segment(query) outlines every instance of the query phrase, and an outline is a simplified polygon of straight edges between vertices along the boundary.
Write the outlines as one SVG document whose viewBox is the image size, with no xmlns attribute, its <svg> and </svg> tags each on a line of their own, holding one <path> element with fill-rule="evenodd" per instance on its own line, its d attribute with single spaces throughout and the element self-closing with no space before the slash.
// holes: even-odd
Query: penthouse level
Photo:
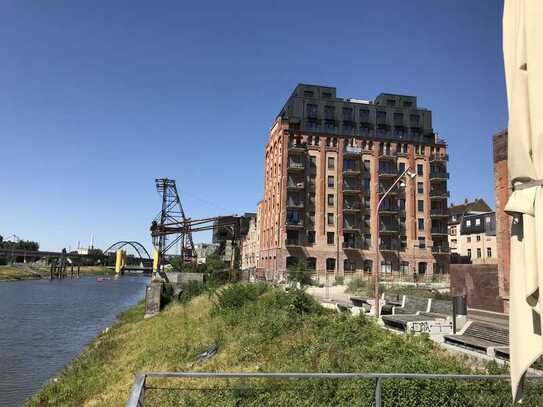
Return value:
<svg viewBox="0 0 543 407">
<path fill-rule="evenodd" d="M 298 84 L 277 116 L 289 121 L 290 129 L 306 132 L 326 133 L 336 135 L 368 137 L 379 139 L 398 140 L 410 142 L 429 144 L 446 144 L 434 132 L 432 126 L 432 112 L 428 109 L 417 107 L 417 97 L 412 96 L 384 93 L 379 94 L 373 101 L 357 99 L 344 99 L 336 97 L 336 88 L 315 85 Z"/>
</svg>

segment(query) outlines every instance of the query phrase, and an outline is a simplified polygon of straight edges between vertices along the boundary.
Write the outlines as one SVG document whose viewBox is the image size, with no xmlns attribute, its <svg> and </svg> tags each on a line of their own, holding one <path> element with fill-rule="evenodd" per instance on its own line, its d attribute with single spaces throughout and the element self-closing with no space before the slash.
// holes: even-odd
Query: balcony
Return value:
<svg viewBox="0 0 543 407">
<path fill-rule="evenodd" d="M 297 218 L 287 218 L 286 222 L 286 226 L 289 227 L 303 227 L 304 224 L 303 219 Z"/>
<path fill-rule="evenodd" d="M 292 190 L 300 190 L 304 189 L 305 185 L 306 184 L 302 181 L 297 181 L 289 180 L 287 184 L 287 189 Z"/>
<path fill-rule="evenodd" d="M 431 209 L 430 213 L 430 217 L 433 218 L 448 218 L 448 213 L 447 209 L 443 208 L 437 208 L 435 209 Z"/>
<path fill-rule="evenodd" d="M 360 250 L 362 247 L 361 242 L 356 240 L 350 240 L 348 241 L 344 241 L 342 245 L 342 248 L 346 250 Z"/>
<path fill-rule="evenodd" d="M 399 176 L 398 172 L 396 168 L 379 168 L 378 176 L 381 178 L 395 178 Z"/>
<path fill-rule="evenodd" d="M 393 207 L 390 206 L 386 207 L 381 207 L 379 210 L 379 214 L 386 215 L 397 215 L 399 210 L 399 208 L 397 207 Z"/>
<path fill-rule="evenodd" d="M 303 246 L 302 240 L 299 238 L 287 238 L 286 241 L 286 246 L 294 247 L 295 246 Z"/>
<path fill-rule="evenodd" d="M 431 189 L 429 195 L 430 199 L 446 199 L 450 196 L 450 192 L 446 190 L 440 189 Z"/>
<path fill-rule="evenodd" d="M 432 248 L 432 253 L 435 254 L 441 254 L 448 255 L 450 252 L 450 247 L 447 245 L 434 245 Z"/>
<path fill-rule="evenodd" d="M 359 224 L 355 222 L 350 222 L 344 221 L 343 226 L 343 230 L 346 231 L 351 231 L 351 232 L 360 230 L 360 224 Z"/>
<path fill-rule="evenodd" d="M 305 167 L 305 164 L 302 162 L 289 161 L 288 164 L 288 170 L 291 171 L 303 171 Z"/>
<path fill-rule="evenodd" d="M 356 156 L 361 154 L 362 153 L 362 149 L 360 147 L 352 146 L 345 146 L 343 152 L 344 156 L 348 156 L 348 155 L 352 156 Z"/>
<path fill-rule="evenodd" d="M 356 166 L 351 165 L 347 166 L 344 166 L 343 169 L 343 173 L 346 175 L 356 175 L 360 174 L 361 170 L 359 166 Z"/>
<path fill-rule="evenodd" d="M 390 150 L 382 150 L 380 151 L 379 152 L 379 159 L 384 159 L 395 160 L 397 157 L 397 153 Z"/>
<path fill-rule="evenodd" d="M 382 252 L 395 252 L 399 251 L 400 248 L 398 244 L 397 243 L 385 242 L 386 243 L 381 243 L 379 246 L 379 250 Z"/>
<path fill-rule="evenodd" d="M 379 230 L 381 234 L 395 234 L 399 233 L 399 224 L 397 223 L 386 223 L 382 222 L 381 221 Z"/>
<path fill-rule="evenodd" d="M 447 227 L 446 225 L 439 225 L 435 226 L 432 226 L 431 230 L 431 234 L 434 235 L 439 235 L 448 236 L 448 232 Z"/>
<path fill-rule="evenodd" d="M 296 201 L 298 200 L 293 200 L 289 199 L 288 201 L 287 199 L 287 208 L 303 208 L 304 206 L 304 201 L 302 200 Z"/>
<path fill-rule="evenodd" d="M 430 179 L 430 181 L 441 181 L 448 180 L 449 178 L 449 173 L 448 173 L 444 171 L 433 171 L 435 172 L 431 172 L 429 177 Z"/>
<path fill-rule="evenodd" d="M 344 201 L 343 210 L 345 212 L 356 212 L 360 211 L 362 204 L 361 206 L 361 202 L 354 202 Z"/>
<path fill-rule="evenodd" d="M 360 193 L 361 189 L 361 186 L 359 185 L 348 183 L 343 182 L 343 193 L 348 193 L 346 194 L 353 193 Z"/>
<path fill-rule="evenodd" d="M 449 158 L 450 157 L 446 154 L 431 154 L 429 159 L 431 163 L 432 162 L 447 162 Z"/>
<path fill-rule="evenodd" d="M 300 153 L 305 152 L 307 149 L 307 143 L 298 142 L 288 143 L 288 150 L 289 152 Z"/>
<path fill-rule="evenodd" d="M 386 193 L 392 185 L 379 185 L 379 194 L 382 195 Z M 398 195 L 400 192 L 400 188 L 396 185 L 388 192 L 388 196 L 394 195 Z"/>
</svg>

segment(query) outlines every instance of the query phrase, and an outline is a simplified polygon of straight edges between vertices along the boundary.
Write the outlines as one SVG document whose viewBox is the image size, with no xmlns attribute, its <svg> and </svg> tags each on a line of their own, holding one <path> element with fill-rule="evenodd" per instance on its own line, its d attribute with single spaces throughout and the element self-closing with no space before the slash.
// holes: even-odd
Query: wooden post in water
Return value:
<svg viewBox="0 0 543 407">
<path fill-rule="evenodd" d="M 73 263 L 70 264 L 71 268 L 71 279 L 73 279 L 74 275 L 74 270 Z"/>
<path fill-rule="evenodd" d="M 51 263 L 50 268 L 50 280 L 52 280 L 54 275 L 53 272 L 54 274 L 54 263 Z"/>
<path fill-rule="evenodd" d="M 80 265 L 78 265 L 77 268 L 77 278 L 80 278 Z"/>
</svg>

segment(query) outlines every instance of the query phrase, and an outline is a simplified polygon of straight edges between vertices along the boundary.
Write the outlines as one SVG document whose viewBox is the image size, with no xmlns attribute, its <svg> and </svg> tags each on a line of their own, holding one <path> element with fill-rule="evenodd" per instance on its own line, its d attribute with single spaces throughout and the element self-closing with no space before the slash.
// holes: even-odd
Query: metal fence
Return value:
<svg viewBox="0 0 543 407">
<path fill-rule="evenodd" d="M 353 400 L 327 400 L 324 405 L 370 405 L 378 407 L 385 405 L 398 405 L 398 400 L 384 400 L 384 385 L 388 386 L 386 395 L 401 393 L 400 381 L 417 382 L 416 391 L 425 391 L 420 382 L 432 382 L 435 387 L 436 381 L 449 383 L 450 387 L 437 389 L 443 393 L 437 399 L 443 402 L 434 405 L 449 405 L 445 400 L 453 401 L 452 405 L 475 405 L 502 406 L 511 405 L 509 381 L 509 375 L 428 374 L 410 373 L 279 373 L 213 372 L 145 372 L 137 375 L 126 404 L 127 407 L 138 407 L 146 405 L 146 399 L 152 392 L 175 392 L 174 398 L 169 398 L 170 404 L 181 405 L 189 392 L 205 393 L 199 404 L 192 399 L 185 405 L 217 405 L 212 400 L 212 396 L 206 395 L 217 391 L 236 395 L 228 401 L 223 400 L 219 405 L 243 405 L 244 398 L 254 398 L 248 405 L 298 405 L 298 402 L 287 402 L 277 396 L 267 400 L 267 404 L 261 399 L 255 401 L 255 394 L 262 392 L 278 392 L 293 391 L 287 384 L 302 381 L 317 382 L 319 390 L 324 386 L 323 381 L 350 382 L 359 387 L 363 381 L 367 391 L 362 395 L 365 399 Z M 466 399 L 475 401 L 467 404 L 452 400 L 462 395 L 453 389 L 453 386 L 465 393 L 470 391 L 469 387 L 460 385 L 483 381 L 489 387 L 473 389 L 474 393 Z M 535 394 L 526 405 L 541 405 L 543 398 L 542 386 L 531 392 Z M 268 382 L 283 383 L 283 386 L 263 387 L 254 383 L 248 386 L 248 380 L 264 380 Z M 530 376 L 526 378 L 527 383 L 539 382 L 543 381 L 543 376 Z M 309 405 L 323 405 L 322 401 L 317 404 L 304 398 L 298 399 L 300 404 Z M 408 398 L 405 405 L 428 405 Z M 147 405 L 162 405 L 169 404 L 162 400 L 157 402 L 157 397 L 151 397 L 155 400 Z M 221 386 L 209 386 L 208 380 L 222 380 Z M 165 379 L 166 383 L 150 383 L 154 379 Z M 241 381 L 245 386 L 233 385 L 232 380 Z M 185 387 L 174 386 L 173 383 L 185 383 Z M 195 381 L 205 382 L 204 386 L 195 385 Z M 404 392 L 405 397 L 409 398 L 410 392 Z M 419 397 L 411 392 L 411 397 Z M 226 386 L 222 385 L 226 380 Z M 535 400 L 536 404 L 531 404 Z"/>
</svg>

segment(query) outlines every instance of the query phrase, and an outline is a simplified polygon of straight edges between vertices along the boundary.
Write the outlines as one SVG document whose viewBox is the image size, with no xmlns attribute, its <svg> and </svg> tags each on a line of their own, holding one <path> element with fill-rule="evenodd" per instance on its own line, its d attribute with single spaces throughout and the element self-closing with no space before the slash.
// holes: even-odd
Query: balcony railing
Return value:
<svg viewBox="0 0 543 407">
<path fill-rule="evenodd" d="M 432 253 L 441 254 L 448 254 L 450 251 L 450 247 L 447 245 L 439 245 L 437 246 L 433 246 L 432 249 Z"/>
<path fill-rule="evenodd" d="M 289 161 L 288 164 L 288 169 L 291 170 L 302 170 L 305 168 L 305 164 L 304 163 Z"/>
<path fill-rule="evenodd" d="M 397 207 L 389 206 L 387 207 L 383 207 L 379 208 L 379 213 L 384 214 L 397 214 L 399 210 L 399 208 Z"/>
<path fill-rule="evenodd" d="M 379 168 L 379 169 L 378 173 L 379 177 L 396 177 L 399 175 L 397 169 L 393 168 Z"/>
<path fill-rule="evenodd" d="M 431 229 L 431 234 L 434 235 L 448 235 L 448 232 L 447 227 L 440 226 L 436 227 L 434 225 Z"/>
<path fill-rule="evenodd" d="M 361 208 L 361 202 L 352 202 L 344 201 L 343 210 L 346 211 L 359 211 Z"/>
<path fill-rule="evenodd" d="M 449 173 L 448 173 L 444 171 L 435 171 L 430 173 L 430 180 L 445 180 L 449 179 Z"/>
<path fill-rule="evenodd" d="M 393 252 L 399 251 L 400 247 L 399 244 L 383 243 L 381 243 L 379 247 L 380 251 L 395 251 Z"/>
<path fill-rule="evenodd" d="M 378 192 L 379 190 L 379 194 L 383 194 L 387 192 L 392 185 L 379 185 Z M 396 184 L 388 193 L 388 194 L 392 194 L 396 195 L 400 193 L 400 189 Z"/>
<path fill-rule="evenodd" d="M 287 185 L 287 188 L 292 189 L 303 189 L 305 185 L 306 184 L 302 181 L 289 181 Z"/>
<path fill-rule="evenodd" d="M 356 174 L 361 172 L 361 170 L 360 166 L 344 166 L 343 168 L 343 172 L 347 174 L 349 173 Z"/>
<path fill-rule="evenodd" d="M 298 151 L 305 151 L 307 148 L 307 143 L 289 143 L 288 146 L 288 150 L 291 151 L 295 152 Z"/>
<path fill-rule="evenodd" d="M 349 240 L 351 241 L 344 241 L 342 245 L 343 249 L 351 249 L 356 250 L 361 249 L 361 243 L 362 242 L 354 240 L 356 241 Z"/>
<path fill-rule="evenodd" d="M 395 151 L 387 150 L 382 150 L 380 151 L 379 152 L 379 158 L 386 159 L 393 159 L 397 158 L 397 155 Z"/>
<path fill-rule="evenodd" d="M 291 218 L 287 218 L 286 222 L 287 226 L 303 226 L 303 219 Z"/>
<path fill-rule="evenodd" d="M 429 194 L 430 198 L 435 198 L 444 199 L 449 197 L 450 196 L 450 192 L 448 190 L 436 189 L 431 189 Z"/>
<path fill-rule="evenodd" d="M 298 201 L 288 200 L 287 203 L 287 207 L 297 208 L 301 208 L 304 207 L 304 202 L 302 201 Z"/>
<path fill-rule="evenodd" d="M 436 209 L 431 209 L 430 214 L 431 217 L 448 217 L 448 213 L 447 209 L 443 208 L 440 208 Z"/>
<path fill-rule="evenodd" d="M 300 238 L 287 238 L 286 241 L 286 245 L 289 246 L 302 246 L 303 244 Z"/>
<path fill-rule="evenodd" d="M 359 230 L 360 228 L 360 224 L 355 222 L 352 222 L 344 221 L 343 225 L 343 229 L 346 230 Z"/>
<path fill-rule="evenodd" d="M 431 154 L 430 157 L 430 161 L 433 162 L 444 161 L 448 161 L 449 157 L 448 154 Z"/>
<path fill-rule="evenodd" d="M 398 233 L 399 231 L 399 224 L 395 223 L 384 223 L 382 222 L 381 221 L 379 231 L 380 229 L 380 233 Z"/>
<path fill-rule="evenodd" d="M 361 188 L 361 186 L 359 185 L 344 183 L 343 184 L 343 191 L 346 192 L 360 192 Z"/>
<path fill-rule="evenodd" d="M 358 155 L 362 153 L 362 149 L 360 147 L 354 146 L 345 146 L 344 149 L 344 155 Z"/>
</svg>

